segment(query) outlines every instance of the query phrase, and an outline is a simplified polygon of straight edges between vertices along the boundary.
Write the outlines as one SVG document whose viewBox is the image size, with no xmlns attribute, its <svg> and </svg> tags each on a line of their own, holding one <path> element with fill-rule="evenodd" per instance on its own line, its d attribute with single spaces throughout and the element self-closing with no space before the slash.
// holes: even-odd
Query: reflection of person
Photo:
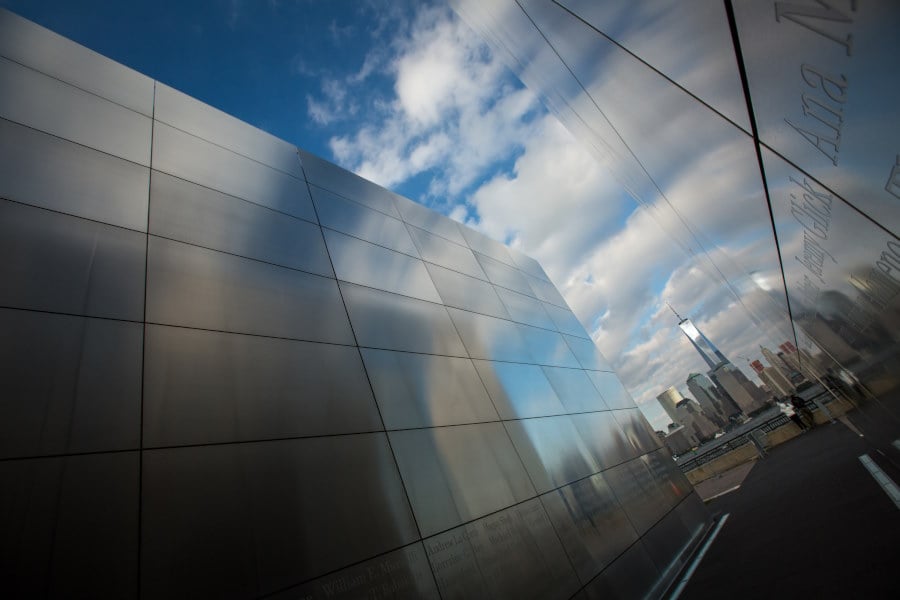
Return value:
<svg viewBox="0 0 900 600">
<path fill-rule="evenodd" d="M 812 428 L 815 424 L 814 417 L 811 411 L 806 406 L 805 400 L 793 393 L 790 398 L 790 403 L 795 410 L 798 418 L 805 419 L 809 423 L 807 428 Z"/>
<path fill-rule="evenodd" d="M 801 433 L 807 431 L 807 426 L 796 412 L 793 406 L 787 402 L 777 402 L 782 413 L 789 417 L 800 429 Z"/>
</svg>

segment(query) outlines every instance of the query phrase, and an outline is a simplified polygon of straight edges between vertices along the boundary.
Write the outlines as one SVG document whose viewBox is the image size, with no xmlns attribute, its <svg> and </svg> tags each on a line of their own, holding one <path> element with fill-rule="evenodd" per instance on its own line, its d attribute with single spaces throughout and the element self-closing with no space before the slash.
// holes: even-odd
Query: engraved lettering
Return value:
<svg viewBox="0 0 900 600">
<path fill-rule="evenodd" d="M 838 155 L 840 143 L 840 135 L 830 138 L 823 135 L 819 135 L 801 128 L 786 119 L 784 121 L 827 157 L 831 160 L 832 164 L 836 166 L 838 162 Z M 833 147 L 833 152 L 826 147 L 822 144 Z"/>
<path fill-rule="evenodd" d="M 848 84 L 847 78 L 843 75 L 839 75 L 840 81 L 836 78 L 831 76 L 827 76 L 816 68 L 804 63 L 801 67 L 801 75 L 807 85 L 816 89 L 820 89 L 826 93 L 829 98 L 839 103 L 844 103 L 846 100 L 846 91 Z M 815 75 L 818 80 L 811 80 L 810 75 Z"/>
<path fill-rule="evenodd" d="M 896 161 L 891 170 L 885 190 L 896 197 L 900 199 L 900 153 L 896 157 Z"/>
<path fill-rule="evenodd" d="M 841 109 L 836 109 L 829 106 L 819 99 L 804 93 L 801 96 L 801 100 L 804 116 L 811 116 L 828 127 L 834 129 L 837 138 L 839 137 L 841 127 L 843 123 L 843 114 Z M 816 106 L 822 109 L 831 115 L 823 114 L 822 110 L 817 110 Z"/>
<path fill-rule="evenodd" d="M 839 10 L 831 6 L 824 0 L 813 0 L 818 5 L 802 4 L 791 2 L 775 2 L 775 17 L 777 22 L 781 22 L 782 18 L 793 22 L 819 35 L 844 47 L 847 55 L 852 56 L 853 40 L 852 34 L 848 33 L 842 36 L 825 28 L 828 22 L 835 23 L 845 23 L 849 24 L 853 22 L 851 18 Z M 855 11 L 855 2 L 851 2 L 851 10 Z"/>
</svg>

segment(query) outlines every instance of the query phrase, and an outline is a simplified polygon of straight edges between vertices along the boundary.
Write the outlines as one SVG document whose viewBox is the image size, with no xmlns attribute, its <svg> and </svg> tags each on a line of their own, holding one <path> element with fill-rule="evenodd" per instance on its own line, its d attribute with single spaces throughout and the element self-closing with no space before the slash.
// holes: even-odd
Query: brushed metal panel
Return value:
<svg viewBox="0 0 900 600">
<path fill-rule="evenodd" d="M 561 402 L 566 407 L 566 412 L 573 413 L 608 410 L 607 406 L 585 372 L 579 369 L 546 367 L 542 369 Z"/>
<path fill-rule="evenodd" d="M 674 506 L 693 492 L 693 487 L 680 469 L 671 458 L 671 454 L 664 447 L 640 457 L 656 481 L 665 483 L 660 487 L 670 498 L 670 506 Z"/>
<path fill-rule="evenodd" d="M 581 323 L 571 310 L 566 309 L 547 303 L 543 303 L 543 307 L 557 330 L 564 334 L 590 339 L 590 337 Z"/>
<path fill-rule="evenodd" d="M 466 350 L 444 306 L 377 290 L 342 282 L 340 286 L 359 346 L 432 354 L 467 357 Z"/>
<path fill-rule="evenodd" d="M 0 96 L 0 116 L 16 122 L 149 167 L 150 156 L 151 119 L 145 116 L 14 62 L 0 57 L 0 89 L 5 90 Z"/>
<path fill-rule="evenodd" d="M 637 598 L 646 598 L 659 597 L 664 590 L 657 588 L 660 578 L 660 574 L 640 541 L 636 541 L 603 572 L 586 586 L 584 590 L 586 600 L 631 600 Z"/>
<path fill-rule="evenodd" d="M 566 410 L 558 398 L 542 369 L 536 365 L 475 360 L 473 361 L 490 396 L 502 419 L 515 419 L 563 414 Z"/>
<path fill-rule="evenodd" d="M 182 130 L 269 166 L 302 179 L 303 173 L 296 147 L 289 143 L 170 87 L 157 81 L 155 89 L 154 118 Z"/>
<path fill-rule="evenodd" d="M 200 328 L 353 345 L 353 337 L 335 280 L 198 247 L 151 236 L 149 242 L 147 306 L 147 320 L 151 322 Z"/>
<path fill-rule="evenodd" d="M 360 598 L 375 598 L 389 600 L 407 598 L 411 599 L 436 600 L 440 598 L 422 542 L 413 544 L 327 575 L 304 584 L 265 596 L 269 600 L 356 600 Z"/>
<path fill-rule="evenodd" d="M 5 596 L 17 598 L 45 597 L 62 598 L 132 598 L 136 596 L 138 568 L 138 519 L 139 461 L 137 452 L 114 453 L 0 462 L 0 558 L 0 578 Z"/>
<path fill-rule="evenodd" d="M 366 434 L 333 437 L 144 451 L 143 456 L 142 517 L 142 597 L 200 596 L 209 597 L 255 596 L 274 592 L 416 540 L 418 534 L 384 434 Z"/>
<path fill-rule="evenodd" d="M 533 277 L 524 277 L 531 290 L 530 294 L 535 296 L 544 302 L 565 308 L 569 307 L 560 293 L 556 288 L 553 283 Z"/>
<path fill-rule="evenodd" d="M 531 296 L 535 295 L 522 273 L 516 269 L 482 254 L 476 254 L 476 259 L 489 280 L 496 285 L 522 293 Z"/>
<path fill-rule="evenodd" d="M 584 441 L 590 449 L 596 462 L 604 469 L 624 462 L 631 459 L 637 454 L 611 412 L 606 412 L 600 412 L 571 415 L 572 420 Z"/>
<path fill-rule="evenodd" d="M 535 493 L 524 468 L 501 423 L 485 423 L 479 424 L 389 432 L 390 441 L 418 524 L 423 536 L 428 536 L 532 497 Z"/>
<path fill-rule="evenodd" d="M 359 238 L 416 257 L 420 256 L 403 222 L 323 189 L 310 185 L 310 191 L 322 225 Z"/>
<path fill-rule="evenodd" d="M 467 247 L 466 242 L 461 233 L 461 227 L 457 222 L 422 205 L 406 198 L 394 195 L 394 203 L 402 218 L 406 223 L 410 224 L 463 246 Z"/>
<path fill-rule="evenodd" d="M 481 279 L 487 279 L 477 262 L 471 250 L 466 247 L 452 243 L 443 238 L 413 226 L 409 226 L 408 230 L 421 256 L 425 260 L 456 271 Z"/>
<path fill-rule="evenodd" d="M 900 177 L 898 140 L 900 92 L 893 76 L 897 68 L 896 57 L 900 52 L 900 36 L 896 35 L 896 23 L 900 22 L 900 5 L 894 2 L 839 2 L 781 3 L 771 7 L 741 0 L 733 4 L 759 138 L 763 144 L 804 172 L 791 187 L 797 207 L 806 205 L 801 185 L 810 176 L 846 201 L 868 218 L 889 230 L 896 240 L 900 230 Z M 772 175 L 768 158 L 764 169 L 770 186 L 777 185 L 782 177 Z M 854 265 L 831 251 L 838 264 Z M 835 222 L 830 231 L 836 233 L 847 226 Z M 779 230 L 778 239 L 784 249 L 785 242 Z M 850 234 L 853 239 L 866 240 L 864 236 Z M 783 202 L 793 203 L 786 193 Z M 811 197 L 809 206 L 815 206 L 816 199 Z M 810 223 L 809 217 L 796 217 Z"/>
<path fill-rule="evenodd" d="M 699 2 L 664 5 L 646 0 L 617 4 L 603 5 L 584 0 L 564 0 L 561 4 L 619 43 L 675 82 L 700 98 L 746 131 L 750 130 L 747 108 L 743 95 L 732 39 L 729 34 L 724 6 Z"/>
<path fill-rule="evenodd" d="M 147 217 L 149 174 L 148 168 L 0 118 L 0 197 L 28 204 L 140 231 L 147 230 Z"/>
<path fill-rule="evenodd" d="M 299 153 L 305 176 L 310 183 L 396 218 L 400 218 L 400 214 L 395 209 L 393 200 L 397 195 L 381 187 L 321 158 L 299 149 Z"/>
<path fill-rule="evenodd" d="M 636 406 L 630 395 L 614 373 L 593 371 L 585 371 L 591 380 L 596 388 L 600 393 L 607 405 L 612 409 L 622 409 L 633 408 Z"/>
<path fill-rule="evenodd" d="M 553 323 L 542 306 L 541 302 L 530 296 L 526 296 L 497 286 L 496 292 L 503 302 L 512 320 L 529 325 L 549 329 L 556 329 Z"/>
<path fill-rule="evenodd" d="M 475 230 L 465 226 L 460 226 L 460 230 L 468 246 L 475 251 L 511 266 L 515 267 L 516 265 L 512 258 L 505 245 Z"/>
<path fill-rule="evenodd" d="M 541 500 L 581 580 L 587 582 L 606 567 L 631 544 L 638 539 L 637 535 L 603 475 L 599 473 L 541 496 Z"/>
<path fill-rule="evenodd" d="M 493 421 L 500 420 L 470 359 L 445 357 L 380 350 L 362 349 L 362 355 L 386 428 L 399 429 Z"/>
<path fill-rule="evenodd" d="M 352 347 L 148 325 L 144 377 L 143 421 L 145 447 L 226 442 L 370 431 L 383 429 L 357 349 Z"/>
<path fill-rule="evenodd" d="M 579 364 L 563 337 L 557 332 L 520 324 L 517 327 L 522 338 L 527 346 L 533 362 L 544 365 L 579 368 Z"/>
<path fill-rule="evenodd" d="M 537 600 L 560 598 L 568 598 L 578 587 L 578 580 L 552 527 L 538 499 L 534 499 L 425 540 L 424 544 L 443 598 L 466 600 L 473 598 L 533 598 Z"/>
<path fill-rule="evenodd" d="M 0 280 L 5 281 L 0 291 L 0 303 L 8 306 L 132 320 L 143 320 L 144 272 L 146 238 L 144 234 L 11 202 L 0 200 L 0 257 Z"/>
<path fill-rule="evenodd" d="M 639 408 L 635 408 L 624 410 L 614 410 L 613 414 L 617 422 L 620 426 L 626 437 L 635 449 L 637 453 L 642 454 L 652 452 L 661 447 L 661 443 L 658 437 L 652 429 L 643 414 Z"/>
<path fill-rule="evenodd" d="M 153 168 L 192 182 L 316 223 L 316 219 L 306 182 L 302 180 L 157 121 L 153 131 Z"/>
<path fill-rule="evenodd" d="M 426 267 L 445 305 L 501 318 L 508 319 L 509 315 L 492 285 L 485 281 L 468 276 L 427 262 Z"/>
<path fill-rule="evenodd" d="M 689 518 L 685 520 L 686 512 L 682 508 L 687 507 L 688 511 L 696 510 L 697 504 L 702 512 L 707 512 L 696 494 L 692 494 L 664 517 L 642 537 L 642 542 L 648 554 L 664 578 L 672 578 L 685 567 L 691 556 L 690 552 L 705 528 L 704 520 L 695 521 Z"/>
<path fill-rule="evenodd" d="M 337 278 L 341 280 L 437 303 L 442 302 L 424 264 L 421 260 L 328 229 L 324 229 L 324 233 L 330 256 Z"/>
<path fill-rule="evenodd" d="M 135 449 L 139 446 L 140 433 L 142 326 L 138 324 L 7 309 L 0 309 L 0 370 L 0 458 L 112 450 Z"/>
<path fill-rule="evenodd" d="M 150 233 L 173 239 L 330 277 L 333 273 L 320 229 L 316 225 L 154 170 L 151 179 L 151 193 L 149 227 Z"/>
<path fill-rule="evenodd" d="M 449 313 L 469 354 L 473 358 L 519 362 L 532 362 L 531 354 L 517 328 L 516 324 L 508 321 L 453 308 L 447 308 Z"/>
<path fill-rule="evenodd" d="M 543 493 L 601 470 L 586 447 L 568 416 L 556 416 L 504 422 L 505 427 L 538 493 Z"/>
<path fill-rule="evenodd" d="M 612 371 L 612 367 L 599 351 L 592 339 L 587 339 L 563 334 L 564 339 L 576 357 L 582 368 L 589 370 Z"/>
<path fill-rule="evenodd" d="M 610 485 L 638 535 L 643 535 L 672 508 L 671 495 L 663 488 L 667 480 L 655 478 L 644 461 L 640 457 L 603 471 L 604 476 Z"/>
<path fill-rule="evenodd" d="M 148 116 L 153 116 L 153 80 L 137 72 L 0 7 L 0 55 L 6 57 L 87 91 L 105 98 Z"/>
<path fill-rule="evenodd" d="M 513 264 L 524 273 L 533 277 L 539 278 L 549 282 L 549 279 L 545 273 L 539 262 L 520 251 L 513 248 L 506 248 L 515 263 Z"/>
</svg>

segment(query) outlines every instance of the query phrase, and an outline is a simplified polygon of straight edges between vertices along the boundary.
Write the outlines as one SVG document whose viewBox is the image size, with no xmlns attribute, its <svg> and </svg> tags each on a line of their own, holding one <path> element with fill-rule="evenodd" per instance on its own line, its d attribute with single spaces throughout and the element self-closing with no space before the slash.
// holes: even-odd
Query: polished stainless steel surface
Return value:
<svg viewBox="0 0 900 600">
<path fill-rule="evenodd" d="M 437 303 L 441 300 L 424 264 L 421 260 L 324 228 L 325 238 L 337 278 L 341 280 Z"/>
<path fill-rule="evenodd" d="M 320 222 L 324 226 L 353 236 L 415 257 L 420 256 L 403 222 L 371 209 L 311 184 L 310 190 Z"/>
<path fill-rule="evenodd" d="M 562 336 L 556 332 L 525 325 L 517 325 L 518 329 L 528 347 L 534 362 L 544 365 L 578 368 L 579 364 Z"/>
<path fill-rule="evenodd" d="M 464 600 L 477 597 L 546 599 L 567 598 L 578 588 L 578 581 L 555 532 L 538 499 L 534 499 L 425 540 L 424 544 L 443 598 Z"/>
<path fill-rule="evenodd" d="M 604 411 L 572 415 L 571 418 L 585 443 L 591 451 L 595 461 L 604 469 L 628 461 L 636 456 L 635 448 L 630 442 L 615 418 L 613 411 Z"/>
<path fill-rule="evenodd" d="M 445 305 L 500 318 L 509 319 L 509 314 L 498 296 L 494 287 L 488 282 L 448 269 L 427 262 L 426 267 Z"/>
<path fill-rule="evenodd" d="M 658 569 L 639 540 L 633 544 L 597 577 L 588 583 L 584 590 L 584 600 L 604 600 L 610 598 L 636 598 L 657 597 L 661 595 L 664 590 L 658 589 L 660 574 Z"/>
<path fill-rule="evenodd" d="M 353 345 L 353 337 L 335 280 L 228 254 L 151 236 L 149 240 L 147 268 L 147 320 L 151 322 L 214 330 Z"/>
<path fill-rule="evenodd" d="M 799 3 L 763 7 L 753 2 L 735 1 L 735 15 L 761 142 L 892 232 L 900 235 L 900 212 L 897 208 L 900 180 L 896 175 L 900 115 L 896 109 L 900 92 L 896 79 L 890 75 L 896 68 L 895 58 L 900 50 L 895 24 L 900 20 L 900 6 L 892 2 L 862 3 L 829 3 L 818 12 Z M 869 230 L 872 224 L 835 221 L 837 227 Z"/>
<path fill-rule="evenodd" d="M 598 371 L 612 371 L 612 368 L 608 361 L 602 355 L 592 340 L 579 337 L 563 334 L 563 337 L 576 358 L 581 367 L 589 371 L 597 370 Z"/>
<path fill-rule="evenodd" d="M 520 362 L 527 363 L 532 362 L 531 355 L 525 341 L 521 335 L 516 324 L 510 321 L 473 313 L 449 307 L 448 311 L 469 355 L 473 358 L 502 361 Z"/>
<path fill-rule="evenodd" d="M 587 447 L 582 441 L 570 418 L 565 415 L 559 416 L 527 419 L 504 422 L 504 425 L 538 493 L 545 492 L 590 475 L 600 470 Z"/>
<path fill-rule="evenodd" d="M 390 441 L 418 524 L 423 536 L 428 536 L 535 496 L 535 491 L 521 462 L 501 422 L 480 424 L 389 432 Z"/>
<path fill-rule="evenodd" d="M 0 197 L 20 202 L 140 231 L 146 231 L 149 176 L 150 169 L 4 119 L 0 119 Z M 54 172 L 54 177 L 41 176 L 47 172 Z"/>
<path fill-rule="evenodd" d="M 516 267 L 507 247 L 499 242 L 494 240 L 479 232 L 467 227 L 461 227 L 460 230 L 468 246 L 473 250 L 480 253 L 511 266 Z"/>
<path fill-rule="evenodd" d="M 147 327 L 144 362 L 143 441 L 145 447 L 217 443 L 373 431 L 383 429 L 357 348 L 155 325 Z"/>
<path fill-rule="evenodd" d="M 0 458 L 22 457 L 138 448 L 140 436 L 142 328 L 140 324 L 0 308 L 0 359 L 5 375 L 0 381 Z"/>
<path fill-rule="evenodd" d="M 302 180 L 157 121 L 153 130 L 153 168 L 186 180 L 313 222 L 317 222 L 306 183 Z"/>
<path fill-rule="evenodd" d="M 535 295 L 525 278 L 519 270 L 482 254 L 475 253 L 477 260 L 489 280 L 496 285 L 531 296 Z"/>
<path fill-rule="evenodd" d="M 4 90 L 0 97 L 0 117 L 22 124 L 142 165 L 150 165 L 150 149 L 151 119 L 143 115 L 9 60 L 0 57 L 0 89 Z"/>
<path fill-rule="evenodd" d="M 142 596 L 152 598 L 176 595 L 256 596 L 276 591 L 418 539 L 416 529 L 384 433 L 144 451 L 142 494 Z"/>
<path fill-rule="evenodd" d="M 15 597 L 133 597 L 136 589 L 138 572 L 139 490 L 139 452 L 115 453 L 71 456 L 0 462 L 0 531 L 5 532 L 0 538 L 0 575 L 4 584 L 4 595 Z"/>
<path fill-rule="evenodd" d="M 541 302 L 530 296 L 526 296 L 501 287 L 497 287 L 496 292 L 503 302 L 512 320 L 529 325 L 549 329 L 555 329 L 554 325 L 544 309 Z"/>
<path fill-rule="evenodd" d="M 608 410 L 608 407 L 584 371 L 579 369 L 567 368 L 557 368 L 544 366 L 543 370 L 561 402 L 569 413 L 575 413 Z"/>
<path fill-rule="evenodd" d="M 340 286 L 358 344 L 365 347 L 464 357 L 468 356 L 465 348 L 457 333 L 445 307 L 435 304 L 382 291 L 342 282 Z"/>
<path fill-rule="evenodd" d="M 544 279 L 532 277 L 526 277 L 525 279 L 531 291 L 527 293 L 536 297 L 545 302 L 564 308 L 568 308 L 568 306 L 563 298 L 552 283 Z"/>
<path fill-rule="evenodd" d="M 515 419 L 562 414 L 567 412 L 560 401 L 541 367 L 531 364 L 524 364 L 475 360 L 474 363 L 489 394 L 502 419 Z"/>
<path fill-rule="evenodd" d="M 149 230 L 151 234 L 237 255 L 330 277 L 334 276 L 320 228 L 314 224 L 270 209 L 154 170 L 151 177 Z"/>
<path fill-rule="evenodd" d="M 153 113 L 153 80 L 34 23 L 24 19 L 0 7 L 0 55 L 53 77 L 150 117 Z"/>
<path fill-rule="evenodd" d="M 422 542 L 413 544 L 330 574 L 301 585 L 293 587 L 265 596 L 274 600 L 314 599 L 319 600 L 355 600 L 361 597 L 371 596 L 374 590 L 389 598 L 414 598 L 426 600 L 435 600 L 440 598 Z"/>
<path fill-rule="evenodd" d="M 608 406 L 613 409 L 631 408 L 635 406 L 634 401 L 614 373 L 587 371 L 588 375 Z"/>
<path fill-rule="evenodd" d="M 154 116 L 152 82 L 0 9 L 1 74 L 0 108 L 29 126 L 0 117 L 0 274 L 8 284 L 0 290 L 0 355 L 7 375 L 0 387 L 0 498 L 3 532 L 0 574 L 16 596 L 103 597 L 425 597 L 568 598 L 606 566 L 591 586 L 622 585 L 610 573 L 647 575 L 638 592 L 656 584 L 652 561 L 679 560 L 678 545 L 706 522 L 705 510 L 537 261 L 158 83 Z M 150 135 L 132 130 L 154 118 L 150 171 Z"/>
<path fill-rule="evenodd" d="M 154 118 L 169 125 L 299 178 L 304 177 L 296 147 L 288 143 L 186 95 L 162 83 L 157 83 L 155 87 Z"/>
<path fill-rule="evenodd" d="M 514 262 L 515 266 L 528 275 L 532 277 L 538 278 L 548 282 L 550 281 L 540 264 L 535 260 L 520 251 L 513 248 L 507 248 L 508 251 Z"/>
<path fill-rule="evenodd" d="M 5 283 L 0 289 L 0 304 L 6 306 L 141 321 L 143 315 L 144 287 L 145 236 L 135 232 L 0 199 L 0 257 L 0 277 Z"/>
<path fill-rule="evenodd" d="M 386 428 L 390 430 L 460 424 L 499 420 L 497 413 L 470 359 L 405 353 L 384 350 L 362 349 L 362 355 Z"/>
<path fill-rule="evenodd" d="M 610 487 L 602 474 L 598 473 L 574 483 L 543 495 L 541 500 L 581 580 L 587 582 L 607 566 L 638 537 Z"/>
<path fill-rule="evenodd" d="M 697 0 L 672 4 L 662 4 L 649 0 L 608 3 L 597 3 L 586 0 L 562 0 L 560 4 L 634 54 L 749 133 L 750 126 L 731 38 L 727 28 L 721 25 L 726 22 L 725 5 Z"/>
<path fill-rule="evenodd" d="M 405 222 L 454 242 L 461 245 L 466 246 L 466 240 L 462 237 L 460 227 L 458 223 L 415 202 L 399 196 L 394 196 L 394 204 Z"/>
<path fill-rule="evenodd" d="M 425 260 L 468 275 L 482 279 L 487 279 L 475 258 L 473 252 L 467 248 L 454 243 L 414 226 L 408 226 L 409 232 L 421 256 Z"/>
<path fill-rule="evenodd" d="M 323 159 L 302 150 L 298 150 L 306 179 L 312 184 L 319 187 L 355 201 L 393 217 L 401 218 L 394 206 L 394 194 L 383 188 L 343 169 Z"/>
<path fill-rule="evenodd" d="M 581 323 L 571 310 L 550 304 L 544 303 L 543 308 L 549 316 L 553 323 L 553 327 L 562 333 L 573 336 L 590 339 L 590 337 Z"/>
</svg>

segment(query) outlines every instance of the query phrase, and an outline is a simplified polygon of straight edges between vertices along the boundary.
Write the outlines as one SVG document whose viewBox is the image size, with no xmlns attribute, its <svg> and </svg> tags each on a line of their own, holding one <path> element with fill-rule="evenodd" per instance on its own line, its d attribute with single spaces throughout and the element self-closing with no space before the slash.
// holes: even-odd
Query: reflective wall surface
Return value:
<svg viewBox="0 0 900 600">
<path fill-rule="evenodd" d="M 603 586 L 656 588 L 707 524 L 708 515 L 568 306 L 535 261 L 454 222 L 17 17 L 0 10 L 0 268 L 4 285 L 0 287 L 0 586 L 7 597 L 564 598 Z"/>
<path fill-rule="evenodd" d="M 874 398 L 900 386 L 900 113 L 900 86 L 895 76 L 900 48 L 900 6 L 896 2 L 724 0 L 687 2 L 558 0 L 453 0 L 454 7 L 582 142 L 632 196 L 733 297 L 742 321 L 749 315 L 773 348 L 787 341 L 807 351 L 800 366 L 810 381 L 830 372 Z"/>
</svg>

